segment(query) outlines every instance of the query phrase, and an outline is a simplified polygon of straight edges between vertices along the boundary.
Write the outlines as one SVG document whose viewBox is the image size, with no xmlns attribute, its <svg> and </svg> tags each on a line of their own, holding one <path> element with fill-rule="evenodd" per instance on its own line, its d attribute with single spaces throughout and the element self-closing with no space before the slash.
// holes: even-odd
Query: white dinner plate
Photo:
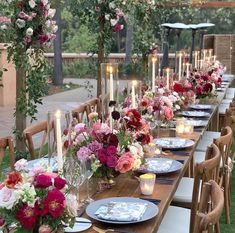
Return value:
<svg viewBox="0 0 235 233">
<path fill-rule="evenodd" d="M 193 146 L 195 142 L 193 140 L 189 139 L 182 138 L 178 137 L 170 137 L 166 138 L 155 138 L 153 141 L 153 143 L 160 146 L 164 149 L 180 149 L 187 148 Z"/>
<path fill-rule="evenodd" d="M 170 159 L 166 158 L 146 158 L 145 160 L 145 164 L 141 166 L 142 167 L 138 170 L 143 173 L 149 173 L 162 174 L 166 174 L 178 171 L 183 167 L 183 164 L 175 160 Z M 166 166 L 167 163 L 169 163 L 169 167 Z M 165 167 L 166 169 L 163 168 Z M 156 166 L 158 167 L 155 167 Z"/>
<path fill-rule="evenodd" d="M 182 111 L 181 114 L 182 116 L 189 117 L 209 117 L 210 115 L 210 113 L 201 111 Z"/>
<path fill-rule="evenodd" d="M 202 127 L 207 125 L 208 123 L 208 121 L 206 120 L 187 120 L 186 119 L 185 124 L 192 125 L 195 127 Z"/>
<path fill-rule="evenodd" d="M 84 231 L 88 229 L 92 226 L 92 224 L 90 220 L 85 218 L 76 217 L 76 221 L 81 221 L 86 222 L 88 223 L 83 223 L 75 222 L 74 226 L 72 227 L 74 228 L 66 227 L 65 226 L 64 231 L 69 233 L 69 232 L 73 233 L 71 232 L 79 232 Z"/>
<path fill-rule="evenodd" d="M 212 105 L 208 105 L 204 104 L 206 105 L 202 104 L 192 104 L 188 106 L 192 109 L 199 110 L 210 110 L 212 107 Z"/>
<path fill-rule="evenodd" d="M 98 221 L 115 224 L 130 224 L 147 221 L 147 220 L 151 219 L 157 215 L 159 211 L 158 207 L 154 204 L 148 201 L 137 198 L 127 197 L 114 197 L 112 198 L 107 198 L 98 200 L 93 202 L 88 205 L 86 209 L 86 213 L 89 217 Z M 119 221 L 105 220 L 97 217 L 97 215 L 95 215 L 96 211 L 102 206 L 109 204 L 111 202 L 131 202 L 138 203 L 142 202 L 147 204 L 147 207 L 141 219 L 136 221 Z"/>
</svg>

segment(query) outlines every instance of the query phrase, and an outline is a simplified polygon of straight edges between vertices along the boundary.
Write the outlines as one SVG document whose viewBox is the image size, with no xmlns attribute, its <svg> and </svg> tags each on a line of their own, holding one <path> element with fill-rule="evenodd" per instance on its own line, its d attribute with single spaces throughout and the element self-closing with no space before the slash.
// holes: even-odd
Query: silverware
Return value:
<svg viewBox="0 0 235 233">
<path fill-rule="evenodd" d="M 131 231 L 127 231 L 115 229 L 110 229 L 112 228 L 108 229 L 102 229 L 96 226 L 91 227 L 94 228 L 92 229 L 99 233 L 115 232 L 120 233 L 135 233 Z"/>
</svg>

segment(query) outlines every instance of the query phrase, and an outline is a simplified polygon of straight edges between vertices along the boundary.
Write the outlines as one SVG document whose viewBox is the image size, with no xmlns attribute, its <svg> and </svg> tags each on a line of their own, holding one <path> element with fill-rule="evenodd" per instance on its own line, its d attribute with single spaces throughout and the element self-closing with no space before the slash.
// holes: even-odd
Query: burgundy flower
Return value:
<svg viewBox="0 0 235 233">
<path fill-rule="evenodd" d="M 18 8 L 22 9 L 24 6 L 24 2 L 22 1 L 21 0 L 18 4 Z"/>
<path fill-rule="evenodd" d="M 54 185 L 57 189 L 61 190 L 59 189 L 63 189 L 66 184 L 66 180 L 59 177 L 55 177 L 54 181 Z"/>
<path fill-rule="evenodd" d="M 110 155 L 111 156 L 107 156 L 107 163 L 106 161 L 107 166 L 111 168 L 115 168 L 117 164 L 118 159 L 117 158 L 116 156 Z"/>
<path fill-rule="evenodd" d="M 128 119 L 126 119 L 127 123 L 127 127 L 130 129 L 136 130 L 137 129 L 140 127 L 141 127 L 142 123 L 141 125 L 141 116 L 139 112 L 135 109 L 131 109 L 126 113 L 126 117 L 128 117 Z"/>
<path fill-rule="evenodd" d="M 142 145 L 145 145 L 150 143 L 151 139 L 150 135 L 141 134 L 140 136 L 139 134 L 139 138 L 138 136 L 137 141 L 141 142 Z"/>
<path fill-rule="evenodd" d="M 121 116 L 119 112 L 117 111 L 113 111 L 112 114 L 112 118 L 115 120 L 119 120 Z"/>
<path fill-rule="evenodd" d="M 112 146 L 108 146 L 106 150 L 106 153 L 110 156 L 116 156 L 117 152 L 117 148 L 115 146 L 111 145 Z"/>
<path fill-rule="evenodd" d="M 105 165 L 107 161 L 107 157 L 106 150 L 105 149 L 102 149 L 98 150 L 98 159 L 99 159 L 101 163 Z"/>
<path fill-rule="evenodd" d="M 109 133 L 111 134 L 104 135 L 103 139 L 103 143 L 107 145 L 112 145 L 116 147 L 118 146 L 118 138 L 115 134 Z"/>
<path fill-rule="evenodd" d="M 68 129 L 64 129 L 63 133 L 66 137 L 68 135 L 69 131 Z"/>
<path fill-rule="evenodd" d="M 64 208 L 64 204 L 65 200 L 64 194 L 60 191 L 56 189 L 54 189 L 49 191 L 46 197 L 42 203 L 43 207 L 42 211 L 41 212 L 42 215 L 45 215 L 49 213 L 52 217 L 52 218 L 56 218 L 61 216 Z"/>
<path fill-rule="evenodd" d="M 0 217 L 0 227 L 4 226 L 5 222 L 4 218 L 1 216 Z"/>
<path fill-rule="evenodd" d="M 66 148 L 67 149 L 69 145 L 69 141 L 67 139 L 64 143 L 64 148 Z"/>
<path fill-rule="evenodd" d="M 52 184 L 52 182 L 51 177 L 47 176 L 48 175 L 40 174 L 42 175 L 38 175 L 35 179 L 36 187 L 39 188 L 46 188 L 51 186 Z"/>
<path fill-rule="evenodd" d="M 201 85 L 197 85 L 196 88 L 196 93 L 197 95 L 201 95 L 202 94 L 202 90 L 203 90 Z"/>
<path fill-rule="evenodd" d="M 202 90 L 203 88 L 203 92 L 207 93 L 212 91 L 213 87 L 212 84 L 208 83 L 206 83 L 205 85 L 204 83 Z"/>
<path fill-rule="evenodd" d="M 28 229 L 32 229 L 37 221 L 37 218 L 39 214 L 38 206 L 36 203 L 34 207 L 31 207 L 26 204 L 25 204 L 21 206 L 21 207 L 16 214 L 16 218 L 24 228 Z"/>
</svg>

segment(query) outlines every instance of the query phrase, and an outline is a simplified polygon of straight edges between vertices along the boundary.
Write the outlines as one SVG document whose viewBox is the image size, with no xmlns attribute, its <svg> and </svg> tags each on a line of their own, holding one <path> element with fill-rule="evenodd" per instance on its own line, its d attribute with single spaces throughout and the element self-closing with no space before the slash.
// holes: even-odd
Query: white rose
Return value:
<svg viewBox="0 0 235 233">
<path fill-rule="evenodd" d="M 109 4 L 109 8 L 112 9 L 116 8 L 115 7 L 115 3 L 114 2 L 110 2 Z"/>
<path fill-rule="evenodd" d="M 33 34 L 33 29 L 32 28 L 28 28 L 26 31 L 26 35 L 28 36 L 32 36 Z"/>
<path fill-rule="evenodd" d="M 48 17 L 51 18 L 53 18 L 56 12 L 56 9 L 49 9 L 48 13 Z"/>
<path fill-rule="evenodd" d="M 25 20 L 21 19 L 17 19 L 16 21 L 16 25 L 17 25 L 19 29 L 20 27 L 20 29 L 25 27 L 26 23 Z"/>
<path fill-rule="evenodd" d="M 76 196 L 72 194 L 68 194 L 67 196 L 66 194 L 66 206 L 68 211 L 70 215 L 75 217 L 76 215 L 77 217 L 78 203 Z"/>
<path fill-rule="evenodd" d="M 105 14 L 105 19 L 108 20 L 110 19 L 110 14 Z"/>
<path fill-rule="evenodd" d="M 112 26 L 114 26 L 119 22 L 115 19 L 111 19 L 110 22 Z"/>
<path fill-rule="evenodd" d="M 14 189 L 10 189 L 6 187 L 3 187 L 0 191 L 0 206 L 1 208 L 12 209 L 13 205 L 18 201 L 19 197 L 17 193 Z"/>
<path fill-rule="evenodd" d="M 32 9 L 35 8 L 36 4 L 34 0 L 30 0 L 29 3 L 29 5 Z"/>
<path fill-rule="evenodd" d="M 48 4 L 48 0 L 43 0 L 41 1 L 44 5 L 44 6 Z"/>
<path fill-rule="evenodd" d="M 53 33 L 56 33 L 58 29 L 58 26 L 57 25 L 53 25 L 52 30 Z"/>
<path fill-rule="evenodd" d="M 0 29 L 2 30 L 6 30 L 7 28 L 7 26 L 5 24 L 1 26 Z"/>
</svg>

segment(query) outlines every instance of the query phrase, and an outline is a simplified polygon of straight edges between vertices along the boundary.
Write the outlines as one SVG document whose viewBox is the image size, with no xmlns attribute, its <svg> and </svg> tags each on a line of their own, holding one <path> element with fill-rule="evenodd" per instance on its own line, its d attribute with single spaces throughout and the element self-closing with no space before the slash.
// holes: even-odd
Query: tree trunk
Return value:
<svg viewBox="0 0 235 233">
<path fill-rule="evenodd" d="M 19 98 L 26 104 L 27 104 L 27 98 L 25 90 L 26 88 L 26 73 L 24 69 L 18 69 L 16 72 L 16 110 L 15 121 L 15 125 L 16 135 L 15 133 L 16 139 L 16 150 L 21 152 L 25 152 L 26 151 L 26 147 L 24 142 L 23 139 L 23 131 L 26 127 L 26 115 L 21 111 L 20 107 L 17 102 L 18 102 Z"/>
<path fill-rule="evenodd" d="M 98 66 L 97 83 L 97 97 L 99 98 L 102 93 L 102 80 L 101 65 L 104 61 L 104 23 L 105 23 L 102 19 L 100 22 L 100 28 L 98 40 L 98 49 L 99 47 L 98 54 Z"/>
<path fill-rule="evenodd" d="M 133 25 L 132 25 L 128 23 L 127 25 L 126 40 L 126 49 L 125 47 L 126 57 L 125 62 L 127 63 L 131 63 L 132 52 L 133 38 Z"/>
<path fill-rule="evenodd" d="M 59 2 L 58 4 L 55 17 L 56 22 L 58 26 L 58 29 L 56 33 L 56 38 L 54 42 L 54 73 L 53 84 L 57 86 L 59 86 L 63 85 L 62 65 L 62 58 L 61 39 L 61 7 Z"/>
<path fill-rule="evenodd" d="M 142 69 L 144 77 L 143 76 L 144 79 L 148 78 L 148 55 L 144 54 L 142 54 Z"/>
</svg>

